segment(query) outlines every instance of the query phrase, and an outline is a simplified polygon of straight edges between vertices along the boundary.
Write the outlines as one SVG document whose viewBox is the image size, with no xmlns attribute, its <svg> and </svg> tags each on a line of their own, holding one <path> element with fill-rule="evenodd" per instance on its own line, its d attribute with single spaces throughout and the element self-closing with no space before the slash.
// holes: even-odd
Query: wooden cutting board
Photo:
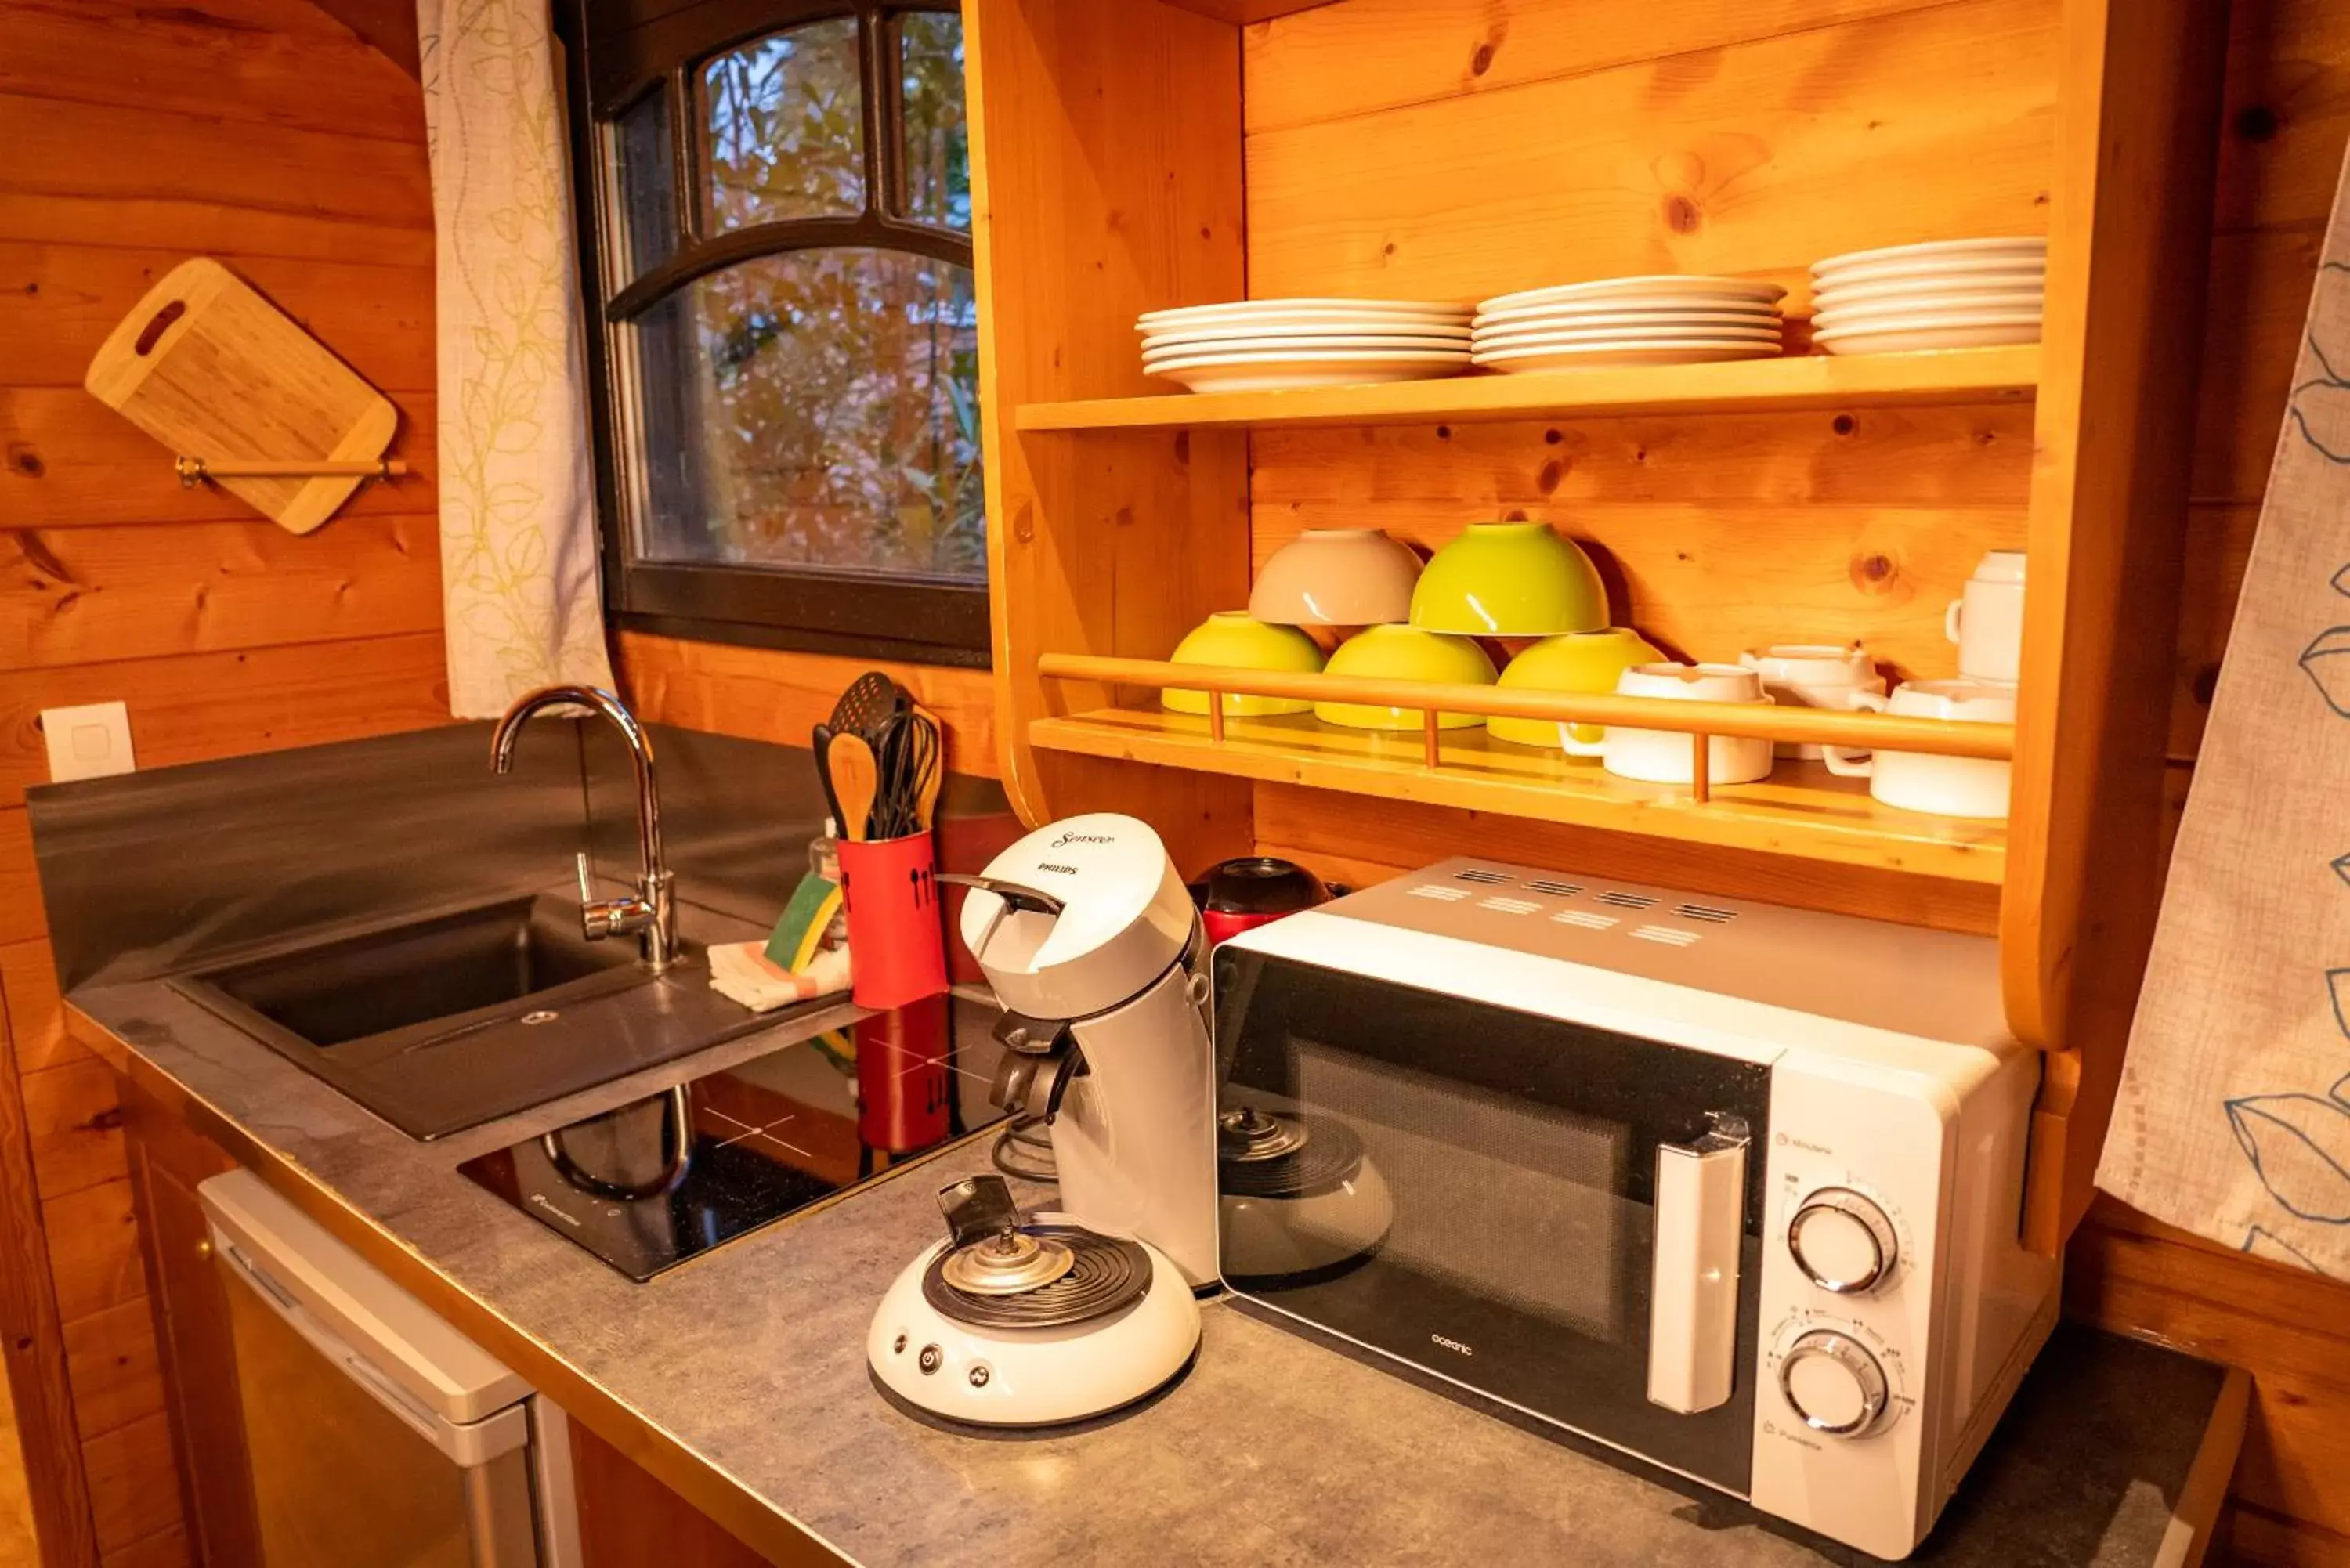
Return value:
<svg viewBox="0 0 2350 1568">
<path fill-rule="evenodd" d="M 371 461 L 381 457 L 398 428 L 395 406 L 282 312 L 216 261 L 196 257 L 173 269 L 141 299 L 97 351 L 85 378 L 86 389 L 179 455 L 215 463 L 316 460 Z M 364 481 L 358 475 L 218 478 L 214 481 L 293 533 L 307 534 L 323 524 Z"/>
</svg>

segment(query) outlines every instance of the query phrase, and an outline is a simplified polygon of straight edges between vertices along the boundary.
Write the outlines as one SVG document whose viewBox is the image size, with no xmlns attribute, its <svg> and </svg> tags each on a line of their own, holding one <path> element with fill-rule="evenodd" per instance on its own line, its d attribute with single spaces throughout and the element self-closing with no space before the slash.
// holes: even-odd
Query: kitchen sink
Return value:
<svg viewBox="0 0 2350 1568">
<path fill-rule="evenodd" d="M 757 1016 L 710 991 L 703 947 L 682 940 L 668 971 L 656 975 L 641 964 L 635 940 L 587 940 L 576 902 L 542 894 L 515 897 L 377 929 L 252 956 L 172 981 L 181 992 L 411 1136 L 425 1140 L 494 1120 L 693 1052 L 828 1002 Z M 749 928 L 712 934 L 711 940 L 756 936 Z"/>
<path fill-rule="evenodd" d="M 578 932 L 577 912 L 544 898 L 520 898 L 429 921 L 301 950 L 201 974 L 195 980 L 311 1046 L 323 1048 L 421 1026 L 461 1027 L 470 1015 L 561 991 L 575 994 L 577 982 L 595 979 L 630 984 L 639 971 L 634 942 L 589 942 Z"/>
</svg>

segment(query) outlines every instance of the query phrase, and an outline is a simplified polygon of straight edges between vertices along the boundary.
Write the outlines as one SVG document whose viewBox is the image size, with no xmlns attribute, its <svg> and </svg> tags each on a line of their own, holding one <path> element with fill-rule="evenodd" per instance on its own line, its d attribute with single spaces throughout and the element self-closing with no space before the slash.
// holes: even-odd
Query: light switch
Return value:
<svg viewBox="0 0 2350 1568">
<path fill-rule="evenodd" d="M 125 702 L 118 701 L 43 710 L 41 717 L 52 783 L 129 774 L 136 768 Z"/>
</svg>

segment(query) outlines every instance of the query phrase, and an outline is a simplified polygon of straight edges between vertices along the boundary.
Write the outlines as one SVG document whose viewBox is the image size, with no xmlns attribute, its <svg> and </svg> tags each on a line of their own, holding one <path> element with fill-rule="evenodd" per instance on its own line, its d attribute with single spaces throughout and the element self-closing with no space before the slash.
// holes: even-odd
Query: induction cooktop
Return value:
<svg viewBox="0 0 2350 1568">
<path fill-rule="evenodd" d="M 992 1006 L 941 997 L 858 1021 L 466 1162 L 458 1168 L 472 1179 L 638 1282 L 862 1183 L 1003 1116 L 987 1096 L 1002 1049 L 991 1032 L 1000 1014 Z"/>
</svg>

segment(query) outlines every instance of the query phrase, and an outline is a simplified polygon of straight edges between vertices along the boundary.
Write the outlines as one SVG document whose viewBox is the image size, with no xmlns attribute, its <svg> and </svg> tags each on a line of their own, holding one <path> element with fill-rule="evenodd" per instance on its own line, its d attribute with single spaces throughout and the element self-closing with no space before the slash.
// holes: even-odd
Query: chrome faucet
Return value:
<svg viewBox="0 0 2350 1568">
<path fill-rule="evenodd" d="M 549 706 L 577 706 L 596 711 L 619 729 L 631 751 L 636 783 L 640 872 L 634 896 L 606 899 L 594 898 L 585 851 L 577 857 L 583 933 L 591 941 L 633 931 L 639 935 L 643 963 L 652 973 L 665 971 L 679 953 L 672 880 L 663 857 L 653 753 L 650 739 L 635 717 L 610 691 L 579 685 L 556 685 L 532 691 L 515 701 L 498 722 L 492 740 L 491 765 L 497 774 L 510 774 L 515 742 L 525 720 Z"/>
</svg>

